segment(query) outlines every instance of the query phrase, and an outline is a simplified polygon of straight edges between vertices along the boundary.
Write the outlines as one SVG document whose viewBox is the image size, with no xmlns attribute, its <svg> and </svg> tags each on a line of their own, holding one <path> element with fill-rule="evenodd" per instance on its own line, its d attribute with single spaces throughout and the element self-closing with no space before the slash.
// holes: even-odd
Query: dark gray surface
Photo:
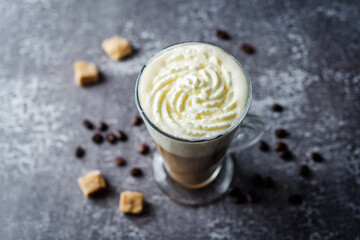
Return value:
<svg viewBox="0 0 360 240">
<path fill-rule="evenodd" d="M 311 1 L 188 1 L 85 1 L 9 0 L 0 2 L 0 196 L 0 239 L 359 239 L 360 231 L 360 129 L 360 92 L 359 1 L 324 1 L 316 4 Z M 251 112 L 261 115 L 266 124 L 265 140 L 273 146 L 276 141 L 272 131 L 280 126 L 290 130 L 292 136 L 286 140 L 296 157 L 293 161 L 285 162 L 278 158 L 275 152 L 262 153 L 255 147 L 243 154 L 238 154 L 235 184 L 245 191 L 252 188 L 248 178 L 255 172 L 272 176 L 278 185 L 272 190 L 258 190 L 262 197 L 262 203 L 235 205 L 228 196 L 208 206 L 192 208 L 178 205 L 163 195 L 153 182 L 151 168 L 151 156 L 155 150 L 151 142 L 152 153 L 141 157 L 136 151 L 140 143 L 152 141 L 144 127 L 131 127 L 131 119 L 136 113 L 133 94 L 137 74 L 147 59 L 161 48 L 173 43 L 187 40 L 199 40 L 214 43 L 230 51 L 244 64 L 253 79 L 254 99 Z M 81 122 L 85 117 L 97 122 L 105 119 L 113 130 L 120 128 L 128 133 L 130 139 L 124 144 L 95 146 L 90 140 L 92 133 L 82 127 Z M 101 169 L 110 186 L 107 196 L 90 199 L 84 199 L 76 182 L 78 177 L 92 169 Z M 81 89 L 74 85 L 72 63 L 81 59 L 96 62 L 106 81 L 96 86 Z M 105 55 L 100 47 L 102 40 L 117 34 L 128 38 L 138 51 L 133 57 L 121 62 L 114 62 Z M 118 210 L 119 193 L 127 188 L 145 193 L 148 204 L 144 216 L 124 216 Z M 298 192 L 304 196 L 304 203 L 298 207 L 291 207 L 287 202 L 288 194 Z M 298 176 L 298 167 L 305 162 L 313 171 L 312 179 L 307 180 Z M 248 57 L 238 49 L 244 41 L 256 46 L 257 54 Z M 217 28 L 225 29 L 232 35 L 232 41 L 218 40 L 214 33 Z M 145 177 L 138 179 L 129 177 L 129 168 L 138 166 L 145 170 Z M 113 157 L 122 154 L 128 161 L 128 166 L 122 169 L 113 166 Z M 315 150 L 321 152 L 326 159 L 324 163 L 314 163 L 308 156 Z M 74 157 L 74 149 L 81 144 L 87 151 L 86 157 L 80 161 Z M 274 102 L 282 103 L 286 110 L 280 114 L 271 112 L 270 107 Z"/>
</svg>

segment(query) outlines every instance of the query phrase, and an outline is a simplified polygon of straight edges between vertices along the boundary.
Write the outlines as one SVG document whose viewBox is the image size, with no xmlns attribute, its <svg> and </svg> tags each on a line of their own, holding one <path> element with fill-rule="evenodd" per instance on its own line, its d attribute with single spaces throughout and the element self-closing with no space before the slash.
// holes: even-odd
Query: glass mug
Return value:
<svg viewBox="0 0 360 240">
<path fill-rule="evenodd" d="M 180 203 L 188 205 L 198 205 L 210 202 L 220 197 L 226 192 L 230 185 L 233 177 L 234 167 L 231 154 L 240 151 L 253 145 L 257 142 L 263 133 L 264 126 L 259 117 L 247 113 L 251 103 L 252 97 L 252 87 L 251 80 L 247 72 L 237 60 L 230 54 L 224 50 L 228 54 L 239 64 L 246 78 L 248 86 L 248 96 L 246 104 L 241 115 L 231 127 L 221 134 L 201 139 L 185 139 L 174 136 L 160 129 L 148 118 L 141 105 L 139 97 L 139 87 L 142 73 L 147 66 L 155 59 L 163 54 L 163 53 L 179 46 L 191 44 L 199 44 L 199 42 L 185 42 L 172 45 L 165 48 L 151 57 L 141 70 L 137 79 L 135 89 L 135 99 L 138 110 L 158 150 L 154 155 L 153 162 L 153 174 L 156 182 L 162 191 L 172 199 Z"/>
</svg>

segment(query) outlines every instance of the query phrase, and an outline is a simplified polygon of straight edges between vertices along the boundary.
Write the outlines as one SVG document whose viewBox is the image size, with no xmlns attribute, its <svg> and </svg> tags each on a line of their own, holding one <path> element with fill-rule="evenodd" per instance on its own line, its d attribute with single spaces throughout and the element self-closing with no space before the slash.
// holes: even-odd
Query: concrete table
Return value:
<svg viewBox="0 0 360 240">
<path fill-rule="evenodd" d="M 360 60 L 360 37 L 359 1 L 354 1 L 240 1 L 88 1 L 6 0 L 0 2 L 0 209 L 0 239 L 359 239 L 360 209 Z M 290 131 L 291 136 L 284 140 L 295 155 L 292 160 L 286 162 L 280 159 L 274 150 L 265 153 L 254 147 L 236 155 L 236 176 L 233 183 L 244 192 L 254 189 L 261 197 L 260 203 L 236 205 L 228 195 L 211 204 L 200 207 L 187 207 L 176 204 L 161 193 L 152 179 L 151 162 L 155 148 L 144 126 L 132 127 L 131 120 L 137 113 L 134 101 L 134 87 L 137 76 L 145 61 L 160 49 L 173 43 L 190 40 L 211 42 L 227 49 L 243 63 L 253 80 L 254 98 L 250 112 L 260 115 L 266 124 L 264 139 L 273 147 L 277 140 L 273 133 L 276 128 L 282 127 Z M 82 122 L 86 117 L 96 123 L 103 120 L 108 123 L 111 131 L 122 129 L 129 135 L 128 141 L 113 146 L 107 143 L 97 146 L 90 141 L 93 133 L 82 126 Z M 104 196 L 88 199 L 83 197 L 76 181 L 78 177 L 92 169 L 101 170 L 109 184 L 109 190 Z M 97 64 L 102 74 L 102 84 L 82 89 L 74 85 L 72 63 L 77 60 L 87 60 Z M 116 62 L 109 59 L 101 48 L 101 41 L 116 34 L 128 38 L 136 50 L 135 54 L 124 61 Z M 118 211 L 119 192 L 130 189 L 141 191 L 146 195 L 147 203 L 146 211 L 140 216 L 125 216 Z M 253 188 L 250 177 L 255 173 L 274 178 L 277 186 L 272 189 Z M 289 205 L 287 198 L 291 193 L 300 193 L 304 202 L 298 206 Z M 313 175 L 307 180 L 298 174 L 301 164 L 309 165 Z M 247 55 L 239 49 L 242 43 L 249 43 L 257 49 L 255 55 Z M 151 153 L 144 157 L 136 152 L 141 143 L 150 143 Z M 135 166 L 142 168 L 145 175 L 141 178 L 130 177 L 129 170 Z M 129 164 L 123 168 L 116 167 L 112 160 L 121 154 Z M 231 40 L 217 39 L 215 31 L 221 28 L 231 34 Z M 320 152 L 326 160 L 317 164 L 309 157 L 314 150 Z M 77 159 L 73 153 L 79 144 L 87 151 L 84 159 Z M 275 113 L 270 109 L 274 102 L 285 106 L 283 113 Z"/>
</svg>

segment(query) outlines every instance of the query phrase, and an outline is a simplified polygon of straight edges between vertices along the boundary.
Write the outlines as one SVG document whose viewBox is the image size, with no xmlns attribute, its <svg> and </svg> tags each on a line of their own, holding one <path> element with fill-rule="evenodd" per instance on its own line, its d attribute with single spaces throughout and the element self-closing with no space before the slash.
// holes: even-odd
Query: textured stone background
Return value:
<svg viewBox="0 0 360 240">
<path fill-rule="evenodd" d="M 355 1 L 238 1 L 92 1 L 2 0 L 0 4 L 0 194 L 0 239 L 360 239 L 360 103 L 360 46 L 360 2 Z M 187 40 L 198 40 L 214 43 L 230 51 L 244 64 L 253 79 L 254 97 L 251 112 L 261 115 L 267 125 L 264 139 L 272 145 L 276 142 L 272 131 L 279 126 L 290 129 L 291 137 L 286 140 L 296 157 L 293 161 L 285 162 L 278 158 L 274 151 L 267 153 L 260 152 L 256 147 L 236 156 L 237 169 L 234 183 L 245 191 L 252 188 L 248 178 L 255 172 L 272 176 L 278 185 L 272 190 L 258 190 L 263 200 L 258 204 L 236 205 L 227 197 L 204 207 L 185 207 L 172 202 L 159 191 L 152 179 L 151 162 L 152 153 L 142 157 L 135 151 L 142 142 L 152 142 L 144 126 L 133 128 L 130 121 L 136 113 L 133 94 L 137 74 L 148 58 L 160 49 L 173 43 Z M 129 140 L 124 144 L 95 146 L 90 140 L 92 133 L 82 127 L 81 122 L 85 117 L 97 122 L 105 119 L 113 130 L 120 128 L 128 132 Z M 111 188 L 106 196 L 85 200 L 76 182 L 79 176 L 92 169 L 101 169 Z M 96 62 L 104 77 L 103 84 L 82 89 L 74 85 L 72 63 L 81 59 Z M 138 51 L 135 55 L 122 62 L 111 61 L 100 48 L 102 40 L 116 34 L 127 37 Z M 145 214 L 141 216 L 124 216 L 117 210 L 119 193 L 127 189 L 138 190 L 145 193 L 148 203 Z M 287 196 L 294 191 L 304 195 L 304 203 L 298 207 L 289 206 Z M 305 162 L 314 172 L 310 180 L 298 176 L 298 167 Z M 256 46 L 257 53 L 251 57 L 238 50 L 244 41 Z M 129 176 L 129 169 L 136 165 L 144 169 L 146 175 L 138 180 Z M 231 33 L 232 41 L 218 40 L 214 33 L 218 27 Z M 129 163 L 126 168 L 114 168 L 113 157 L 123 155 Z M 320 151 L 327 160 L 323 163 L 314 163 L 308 156 L 314 150 Z M 74 149 L 81 144 L 87 151 L 86 158 L 79 160 L 74 157 Z M 275 101 L 287 107 L 282 114 L 273 113 L 269 108 Z"/>
</svg>

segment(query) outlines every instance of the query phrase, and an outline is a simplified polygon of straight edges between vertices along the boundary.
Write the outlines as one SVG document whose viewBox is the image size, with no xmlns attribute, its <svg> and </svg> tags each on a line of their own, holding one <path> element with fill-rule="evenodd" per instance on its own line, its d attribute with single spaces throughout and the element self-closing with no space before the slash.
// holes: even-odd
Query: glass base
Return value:
<svg viewBox="0 0 360 240">
<path fill-rule="evenodd" d="M 231 183 L 233 177 L 234 171 L 234 167 L 233 160 L 231 155 L 226 155 L 225 158 L 220 165 L 217 176 L 207 185 L 201 188 L 191 189 L 183 187 L 173 180 L 167 173 L 164 165 L 164 161 L 161 155 L 157 152 L 155 152 L 153 160 L 153 173 L 155 181 L 164 194 L 165 194 L 173 200 L 181 204 L 188 205 L 202 205 L 213 201 L 221 197 L 228 189 Z"/>
</svg>

